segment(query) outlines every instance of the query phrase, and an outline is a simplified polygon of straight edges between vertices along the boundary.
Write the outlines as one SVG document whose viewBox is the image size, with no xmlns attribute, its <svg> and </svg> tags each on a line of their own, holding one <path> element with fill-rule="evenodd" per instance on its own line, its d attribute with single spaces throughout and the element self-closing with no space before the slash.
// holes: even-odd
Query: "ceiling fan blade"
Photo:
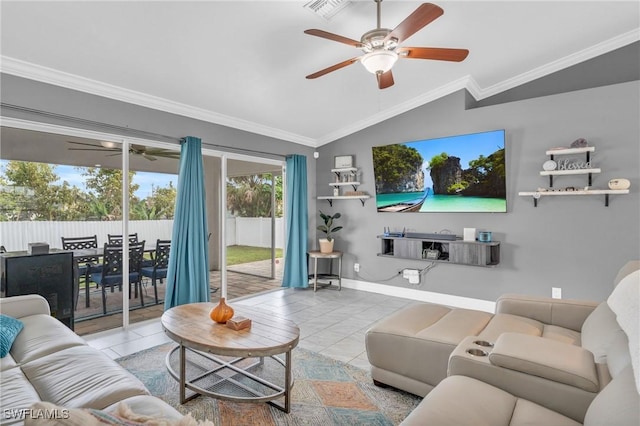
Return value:
<svg viewBox="0 0 640 426">
<path fill-rule="evenodd" d="M 86 148 L 68 148 L 68 150 L 85 151 L 104 152 L 112 152 L 117 151 L 119 150 L 109 149 L 103 149 L 95 147 L 94 149 Z"/>
<path fill-rule="evenodd" d="M 352 64 L 360 59 L 360 57 L 355 57 L 342 62 L 324 69 L 309 75 L 305 77 L 308 79 L 314 79 L 324 75 Z"/>
<path fill-rule="evenodd" d="M 317 29 L 309 29 L 304 31 L 305 34 L 311 35 L 350 45 L 354 47 L 359 48 L 363 46 L 361 42 L 342 36 Z"/>
<path fill-rule="evenodd" d="M 149 148 L 144 151 L 148 154 L 162 156 L 178 156 L 179 158 L 180 153 L 179 151 L 169 150 L 170 149 L 156 148 Z"/>
<path fill-rule="evenodd" d="M 394 85 L 394 81 L 391 69 L 385 73 L 380 73 L 376 74 L 379 89 L 384 89 Z"/>
<path fill-rule="evenodd" d="M 78 145 L 88 146 L 96 148 L 103 148 L 102 146 L 98 144 L 94 144 L 79 142 L 69 141 L 65 141 L 68 143 Z"/>
<path fill-rule="evenodd" d="M 415 33 L 431 22 L 436 19 L 444 13 L 443 9 L 436 5 L 429 3 L 423 3 L 410 15 L 402 22 L 390 33 L 386 36 L 385 41 L 395 37 L 400 43 L 407 39 Z"/>
<path fill-rule="evenodd" d="M 146 154 L 148 153 L 143 152 L 141 155 L 146 159 L 152 161 L 156 161 L 157 159 L 156 157 Z"/>
<path fill-rule="evenodd" d="M 470 52 L 466 49 L 441 48 L 419 47 L 402 47 L 395 50 L 401 58 L 438 60 L 460 62 L 464 60 Z"/>
</svg>

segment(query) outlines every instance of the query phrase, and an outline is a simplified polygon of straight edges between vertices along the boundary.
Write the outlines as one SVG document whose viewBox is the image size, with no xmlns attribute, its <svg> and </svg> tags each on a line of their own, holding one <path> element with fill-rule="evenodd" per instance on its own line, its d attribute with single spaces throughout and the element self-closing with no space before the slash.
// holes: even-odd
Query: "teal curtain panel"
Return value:
<svg viewBox="0 0 640 426">
<path fill-rule="evenodd" d="M 306 258 L 308 235 L 308 205 L 306 156 L 300 155 L 291 155 L 286 158 L 286 234 L 286 252 L 282 287 L 289 287 L 304 288 L 308 287 L 308 263 Z"/>
<path fill-rule="evenodd" d="M 167 275 L 167 284 L 164 310 L 183 304 L 210 301 L 209 278 L 208 237 L 207 216 L 205 198 L 204 173 L 200 138 L 188 136 L 182 140 L 175 211 L 170 254 Z"/>
</svg>

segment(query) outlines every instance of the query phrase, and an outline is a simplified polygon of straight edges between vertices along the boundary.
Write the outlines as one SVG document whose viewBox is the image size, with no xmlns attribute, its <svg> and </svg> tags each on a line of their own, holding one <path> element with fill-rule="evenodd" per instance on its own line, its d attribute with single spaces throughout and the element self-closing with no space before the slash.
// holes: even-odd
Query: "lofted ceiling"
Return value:
<svg viewBox="0 0 640 426">
<path fill-rule="evenodd" d="M 469 48 L 470 54 L 462 63 L 404 59 L 394 65 L 395 86 L 379 91 L 375 77 L 357 63 L 314 80 L 304 79 L 307 75 L 361 54 L 355 47 L 303 34 L 304 29 L 316 28 L 359 40 L 363 33 L 376 27 L 376 6 L 372 0 L 352 2 L 328 21 L 303 8 L 305 1 L 127 1 L 79 1 L 71 2 L 1 1 L 1 72 L 20 76 L 233 127 L 310 146 L 322 145 L 465 87 L 478 101 L 639 40 L 639 3 L 635 1 L 434 1 L 445 10 L 443 15 L 404 42 L 403 46 Z M 382 26 L 393 29 L 422 3 L 413 1 L 385 0 L 382 4 Z"/>
</svg>

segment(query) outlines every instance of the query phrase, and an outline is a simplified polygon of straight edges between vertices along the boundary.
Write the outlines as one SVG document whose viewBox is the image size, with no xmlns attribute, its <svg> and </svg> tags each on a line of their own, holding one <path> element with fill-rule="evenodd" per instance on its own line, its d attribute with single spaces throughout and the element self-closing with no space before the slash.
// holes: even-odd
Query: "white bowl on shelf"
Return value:
<svg viewBox="0 0 640 426">
<path fill-rule="evenodd" d="M 614 178 L 616 179 L 611 179 L 608 183 L 609 188 L 613 190 L 624 190 L 629 188 L 630 186 L 630 182 L 628 179 L 620 178 Z"/>
<path fill-rule="evenodd" d="M 544 162 L 542 166 L 543 170 L 548 171 L 552 171 L 556 169 L 557 167 L 557 163 L 553 160 L 548 160 Z"/>
</svg>

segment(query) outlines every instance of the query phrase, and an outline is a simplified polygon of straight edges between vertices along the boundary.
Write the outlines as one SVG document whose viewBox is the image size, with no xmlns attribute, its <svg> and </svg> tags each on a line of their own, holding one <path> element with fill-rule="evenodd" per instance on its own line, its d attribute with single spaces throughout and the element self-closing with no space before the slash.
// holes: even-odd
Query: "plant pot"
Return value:
<svg viewBox="0 0 640 426">
<path fill-rule="evenodd" d="M 330 241 L 326 239 L 319 239 L 320 251 L 322 253 L 329 253 L 333 252 L 334 238 Z"/>
</svg>

